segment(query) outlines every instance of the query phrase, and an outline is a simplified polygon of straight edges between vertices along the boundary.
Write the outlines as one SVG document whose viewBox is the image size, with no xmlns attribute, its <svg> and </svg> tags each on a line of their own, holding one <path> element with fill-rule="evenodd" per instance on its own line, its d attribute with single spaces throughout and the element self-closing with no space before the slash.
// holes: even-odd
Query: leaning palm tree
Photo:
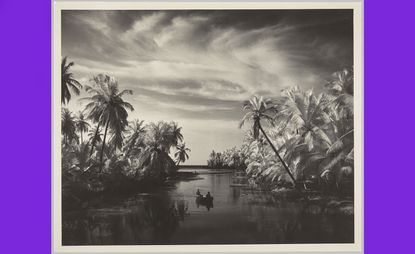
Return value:
<svg viewBox="0 0 415 254">
<path fill-rule="evenodd" d="M 179 162 L 185 162 L 188 158 L 189 160 L 189 156 L 187 152 L 188 152 L 192 151 L 190 149 L 186 147 L 185 143 L 181 143 L 176 146 L 176 150 L 175 155 L 177 166 L 181 163 Z"/>
<path fill-rule="evenodd" d="M 63 108 L 62 110 L 61 119 L 61 131 L 64 137 L 64 144 L 66 144 L 70 143 L 75 139 L 77 138 L 76 131 L 76 124 L 75 119 L 72 114 L 67 108 Z"/>
<path fill-rule="evenodd" d="M 84 142 L 83 141 L 83 133 L 88 131 L 88 130 L 90 126 L 88 122 L 86 120 L 82 111 L 79 111 L 76 121 L 76 127 L 78 131 L 80 134 L 80 143 Z"/>
<path fill-rule="evenodd" d="M 65 56 L 62 61 L 61 64 L 61 103 L 63 104 L 67 104 L 70 100 L 72 96 L 71 91 L 77 95 L 81 94 L 80 93 L 80 89 L 83 87 L 82 86 L 78 81 L 73 78 L 73 73 L 69 72 L 70 67 L 74 65 L 74 62 L 71 62 L 67 63 L 67 57 Z"/>
<path fill-rule="evenodd" d="M 270 99 L 264 99 L 262 96 L 260 97 L 255 96 L 249 100 L 244 102 L 243 106 L 243 110 L 248 112 L 244 116 L 240 123 L 239 127 L 241 128 L 245 122 L 249 121 L 253 121 L 252 129 L 254 138 L 257 139 L 259 138 L 259 132 L 261 132 L 282 164 L 285 170 L 292 180 L 295 186 L 296 185 L 296 181 L 293 175 L 287 165 L 284 161 L 271 141 L 265 132 L 261 124 L 261 120 L 264 120 L 273 125 L 273 118 L 272 114 L 275 114 L 276 112 L 275 106 Z"/>
<path fill-rule="evenodd" d="M 86 86 L 85 89 L 91 96 L 83 99 L 90 101 L 84 108 L 89 112 L 88 118 L 104 127 L 104 133 L 100 157 L 100 171 L 102 173 L 103 157 L 108 129 L 115 131 L 124 131 L 128 123 L 127 119 L 128 115 L 127 109 L 133 111 L 134 109 L 132 105 L 122 99 L 122 96 L 128 94 L 132 95 L 132 90 L 124 90 L 120 92 L 118 87 L 118 83 L 114 78 L 107 75 L 99 74 L 93 78 L 93 86 Z"/>
</svg>

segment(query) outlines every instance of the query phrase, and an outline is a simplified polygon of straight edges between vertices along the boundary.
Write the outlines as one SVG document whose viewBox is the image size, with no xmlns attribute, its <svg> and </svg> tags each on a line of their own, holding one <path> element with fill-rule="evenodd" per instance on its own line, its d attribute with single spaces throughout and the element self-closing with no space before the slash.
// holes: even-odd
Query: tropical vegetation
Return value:
<svg viewBox="0 0 415 254">
<path fill-rule="evenodd" d="M 244 141 L 241 147 L 227 150 L 221 153 L 213 151 L 209 156 L 208 165 L 213 168 L 236 168 L 232 158 L 240 158 L 238 166 L 242 165 L 253 185 L 267 186 L 272 189 L 277 189 L 281 187 L 296 187 L 302 189 L 308 189 L 312 186 L 317 186 L 329 191 L 341 191 L 351 193 L 353 189 L 354 161 L 353 82 L 353 71 L 346 68 L 333 74 L 331 78 L 324 86 L 324 91 L 317 93 L 311 89 L 304 90 L 297 86 L 288 88 L 281 91 L 280 95 L 273 98 L 265 98 L 261 96 L 254 96 L 249 100 L 245 101 L 242 108 L 245 114 L 240 123 L 241 128 L 245 123 L 250 123 L 250 130 L 246 132 Z"/>
<path fill-rule="evenodd" d="M 322 91 L 304 90 L 297 86 L 284 89 L 276 97 L 268 98 L 256 95 L 242 104 L 243 117 L 239 127 L 248 126 L 242 145 L 219 152 L 213 150 L 207 160 L 207 167 L 218 169 L 233 169 L 245 171 L 251 186 L 277 190 L 282 188 L 307 190 L 314 186 L 330 192 L 346 191 L 351 194 L 354 174 L 353 72 L 350 68 L 335 72 Z M 180 164 L 187 161 L 191 151 L 184 141 L 183 131 L 177 122 L 146 122 L 140 119 L 129 119 L 129 113 L 135 109 L 128 101 L 133 92 L 129 90 L 122 90 L 121 86 L 115 78 L 104 74 L 93 76 L 89 84 L 83 85 L 75 79 L 69 68 L 75 64 L 65 57 L 62 61 L 62 110 L 61 114 L 63 195 L 64 199 L 78 199 L 86 194 L 106 192 L 113 193 L 127 192 L 139 188 L 154 186 L 175 175 Z M 75 114 L 65 107 L 75 94 L 80 96 L 81 92 L 86 95 L 79 100 L 86 102 L 82 110 Z"/>
<path fill-rule="evenodd" d="M 126 99 L 127 95 L 132 95 L 132 90 L 121 90 L 117 80 L 109 75 L 100 74 L 92 78 L 90 84 L 81 85 L 69 72 L 69 68 L 73 66 L 73 62 L 67 63 L 66 56 L 62 61 L 62 86 L 68 88 L 62 95 L 62 104 L 66 105 L 72 97 L 68 92 L 70 88 L 78 96 L 83 88 L 85 96 L 79 100 L 87 102 L 82 110 L 76 115 L 64 106 L 61 115 L 62 149 L 63 199 L 78 200 L 85 196 L 103 192 L 114 193 L 119 193 L 160 183 L 168 177 L 176 174 L 179 164 L 188 159 L 190 150 L 185 144 L 182 129 L 176 122 L 170 122 L 160 121 L 156 123 L 146 123 L 142 120 L 135 119 L 129 120 L 127 115 L 135 109 Z"/>
<path fill-rule="evenodd" d="M 66 104 L 70 101 L 72 97 L 72 93 L 76 95 L 79 95 L 82 88 L 82 85 L 73 77 L 73 73 L 70 72 L 70 68 L 74 65 L 74 62 L 71 62 L 67 63 L 67 57 L 64 57 L 61 64 L 61 102 L 62 104 Z"/>
</svg>

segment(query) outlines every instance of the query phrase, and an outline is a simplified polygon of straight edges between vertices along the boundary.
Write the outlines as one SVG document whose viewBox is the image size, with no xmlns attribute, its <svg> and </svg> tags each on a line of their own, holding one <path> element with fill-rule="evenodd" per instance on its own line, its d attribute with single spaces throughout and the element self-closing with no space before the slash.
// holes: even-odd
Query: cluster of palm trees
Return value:
<svg viewBox="0 0 415 254">
<path fill-rule="evenodd" d="M 298 87 L 294 87 L 283 90 L 280 96 L 272 99 L 255 96 L 244 103 L 243 109 L 246 113 L 241 122 L 240 127 L 249 121 L 252 128 L 246 135 L 241 151 L 245 159 L 246 168 L 248 175 L 261 181 L 274 182 L 290 182 L 297 186 L 302 186 L 305 179 L 311 176 L 316 176 L 324 181 L 333 181 L 337 184 L 346 178 L 351 179 L 353 175 L 353 155 L 354 151 L 353 122 L 353 73 L 351 69 L 344 69 L 334 73 L 332 78 L 325 86 L 325 91 L 317 94 L 312 90 L 304 91 Z"/>
<path fill-rule="evenodd" d="M 208 160 L 207 161 L 207 165 L 209 168 L 218 169 L 244 169 L 246 168 L 245 163 L 245 154 L 239 148 L 235 147 L 232 147 L 234 148 L 224 150 L 223 152 L 216 152 L 213 150 L 209 156 Z"/>
<path fill-rule="evenodd" d="M 182 128 L 175 122 L 161 122 L 144 124 L 144 121 L 136 120 L 128 121 L 128 113 L 134 110 L 134 106 L 123 99 L 124 95 L 133 95 L 131 90 L 120 90 L 116 79 L 107 75 L 100 74 L 92 78 L 91 85 L 82 85 L 74 79 L 70 69 L 74 62 L 67 63 L 66 56 L 62 61 L 62 102 L 64 107 L 72 99 L 72 94 L 79 95 L 83 88 L 87 96 L 79 100 L 87 102 L 83 110 L 76 115 L 63 107 L 61 119 L 62 143 L 62 164 L 64 172 L 93 173 L 97 175 L 104 173 L 121 173 L 127 176 L 136 177 L 148 176 L 162 178 L 175 172 L 179 163 L 187 160 L 189 150 L 183 141 Z M 175 162 L 169 155 L 173 147 Z"/>
</svg>

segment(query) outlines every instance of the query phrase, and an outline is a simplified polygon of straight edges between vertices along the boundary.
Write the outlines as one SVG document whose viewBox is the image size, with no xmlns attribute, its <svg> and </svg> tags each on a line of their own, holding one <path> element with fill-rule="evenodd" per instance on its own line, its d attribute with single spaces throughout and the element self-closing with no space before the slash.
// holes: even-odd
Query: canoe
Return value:
<svg viewBox="0 0 415 254">
<path fill-rule="evenodd" d="M 201 195 L 200 196 L 196 196 L 196 202 L 201 203 L 207 203 L 205 204 L 213 202 L 213 197 L 208 197 L 210 198 Z"/>
</svg>

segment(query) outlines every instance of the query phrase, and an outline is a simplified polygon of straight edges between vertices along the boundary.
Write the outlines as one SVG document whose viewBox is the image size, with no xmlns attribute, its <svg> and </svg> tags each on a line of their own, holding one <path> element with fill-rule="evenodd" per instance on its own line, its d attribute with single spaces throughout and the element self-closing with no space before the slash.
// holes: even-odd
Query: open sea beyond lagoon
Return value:
<svg viewBox="0 0 415 254">
<path fill-rule="evenodd" d="M 354 241 L 354 226 L 353 215 L 322 213 L 323 208 L 308 200 L 279 200 L 273 199 L 270 193 L 259 193 L 239 187 L 231 187 L 233 173 L 220 172 L 207 169 L 194 169 L 199 173 L 195 179 L 172 181 L 153 193 L 139 193 L 120 199 L 110 199 L 98 198 L 83 209 L 63 212 L 63 245 L 129 245 L 152 244 L 246 244 L 255 243 L 259 244 L 294 243 L 350 243 Z M 198 188 L 204 196 L 209 190 L 214 199 L 212 205 L 200 204 L 196 202 L 196 192 Z M 191 168 L 184 171 L 193 171 Z"/>
</svg>

